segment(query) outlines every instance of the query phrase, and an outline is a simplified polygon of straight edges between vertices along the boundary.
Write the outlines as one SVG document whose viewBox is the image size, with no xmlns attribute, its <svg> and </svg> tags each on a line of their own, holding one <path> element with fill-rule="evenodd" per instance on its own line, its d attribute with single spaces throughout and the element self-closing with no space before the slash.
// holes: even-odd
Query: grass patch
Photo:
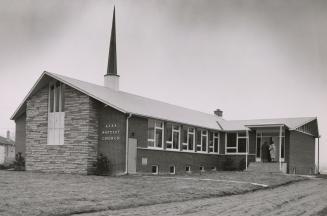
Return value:
<svg viewBox="0 0 327 216">
<path fill-rule="evenodd" d="M 26 172 L 0 171 L 0 208 L 5 214 L 12 215 L 68 215 L 82 213 L 88 213 L 109 210 L 113 210 L 164 203 L 177 202 L 196 199 L 207 198 L 238 194 L 244 193 L 255 190 L 261 189 L 262 187 L 246 183 L 222 182 L 202 180 L 203 179 L 231 180 L 236 181 L 253 182 L 269 185 L 273 187 L 295 181 L 303 180 L 305 178 L 296 176 L 277 174 L 261 174 L 246 172 L 216 172 L 187 176 L 190 180 L 182 179 L 186 176 L 176 176 L 176 178 L 163 178 L 159 176 L 127 176 L 117 177 L 87 176 L 63 174 L 50 174 Z"/>
</svg>

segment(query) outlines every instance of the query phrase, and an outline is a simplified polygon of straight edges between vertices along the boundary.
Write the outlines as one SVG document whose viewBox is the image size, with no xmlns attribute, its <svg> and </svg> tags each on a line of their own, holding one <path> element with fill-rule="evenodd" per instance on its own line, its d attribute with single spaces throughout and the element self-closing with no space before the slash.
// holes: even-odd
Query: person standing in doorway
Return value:
<svg viewBox="0 0 327 216">
<path fill-rule="evenodd" d="M 270 159 L 269 146 L 267 142 L 264 142 L 263 146 L 262 144 L 262 158 L 263 162 L 270 162 Z"/>
<path fill-rule="evenodd" d="M 269 147 L 271 161 L 274 162 L 275 162 L 276 152 L 276 148 L 274 142 L 272 142 Z"/>
</svg>

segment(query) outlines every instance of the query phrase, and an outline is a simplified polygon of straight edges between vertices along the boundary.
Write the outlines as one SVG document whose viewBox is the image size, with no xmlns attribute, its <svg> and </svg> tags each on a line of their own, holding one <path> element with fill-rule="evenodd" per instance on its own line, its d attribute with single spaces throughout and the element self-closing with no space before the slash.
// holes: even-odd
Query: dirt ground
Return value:
<svg viewBox="0 0 327 216">
<path fill-rule="evenodd" d="M 51 174 L 26 172 L 0 171 L 0 215 L 66 215 L 97 212 L 133 208 L 141 206 L 148 206 L 166 203 L 178 203 L 182 205 L 184 201 L 216 197 L 244 193 L 264 188 L 266 186 L 274 186 L 305 179 L 307 178 L 289 175 L 262 173 L 264 174 L 241 172 L 216 172 L 206 173 L 202 175 L 196 174 L 185 176 L 134 176 L 112 177 L 88 176 L 61 174 Z M 127 214 L 133 214 L 133 212 Z"/>
<path fill-rule="evenodd" d="M 144 207 L 125 209 L 117 211 L 109 211 L 90 214 L 83 214 L 83 216 L 124 215 L 124 216 L 131 215 L 202 215 L 227 215 L 231 216 L 246 215 L 251 215 L 256 216 L 263 215 L 267 216 L 280 215 L 316 215 L 323 216 L 327 215 L 327 179 L 310 179 L 312 180 L 303 181 L 279 187 L 272 189 L 260 190 L 253 192 L 240 195 L 235 195 L 216 198 L 202 199 L 183 202 L 179 202 L 155 205 Z"/>
</svg>

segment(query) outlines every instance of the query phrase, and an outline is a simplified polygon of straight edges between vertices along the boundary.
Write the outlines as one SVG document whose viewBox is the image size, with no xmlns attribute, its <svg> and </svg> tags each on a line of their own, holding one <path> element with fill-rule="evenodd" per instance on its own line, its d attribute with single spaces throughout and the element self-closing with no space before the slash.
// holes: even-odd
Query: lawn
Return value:
<svg viewBox="0 0 327 216">
<path fill-rule="evenodd" d="M 114 177 L 86 176 L 63 174 L 52 174 L 25 172 L 0 171 L 0 215 L 68 215 L 82 213 L 128 208 L 139 206 L 181 201 L 243 193 L 263 188 L 262 186 L 251 184 L 246 182 L 254 182 L 271 186 L 271 187 L 291 182 L 306 179 L 303 177 L 289 175 L 262 173 L 262 174 L 247 172 L 212 172 L 201 175 L 197 174 L 185 176 L 130 176 Z"/>
</svg>

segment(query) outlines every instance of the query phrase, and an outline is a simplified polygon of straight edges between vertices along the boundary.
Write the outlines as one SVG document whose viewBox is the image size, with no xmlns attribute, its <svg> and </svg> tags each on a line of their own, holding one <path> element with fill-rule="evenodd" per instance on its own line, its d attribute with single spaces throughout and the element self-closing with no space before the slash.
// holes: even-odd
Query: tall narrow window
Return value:
<svg viewBox="0 0 327 216">
<path fill-rule="evenodd" d="M 218 134 L 219 136 L 218 132 L 210 132 L 209 135 L 209 153 L 218 153 L 219 149 L 219 138 Z"/>
<path fill-rule="evenodd" d="M 193 151 L 194 149 L 195 132 L 195 129 L 193 128 L 189 128 L 188 131 L 188 150 Z"/>
<path fill-rule="evenodd" d="M 50 94 L 49 98 L 50 96 L 49 103 L 49 111 L 50 113 L 54 112 L 54 90 L 55 92 L 54 87 L 52 84 L 50 87 Z"/>
<path fill-rule="evenodd" d="M 183 127 L 183 131 L 182 129 L 183 135 L 183 150 L 189 151 L 193 151 L 194 150 L 194 146 L 195 132 L 194 128 L 191 128 Z"/>
<path fill-rule="evenodd" d="M 205 130 L 203 130 L 201 136 L 202 136 L 201 141 L 202 148 L 201 152 L 202 151 L 206 152 L 207 151 L 208 137 L 208 132 Z"/>
<path fill-rule="evenodd" d="M 63 145 L 64 143 L 64 121 L 65 117 L 64 108 L 64 84 L 63 84 L 59 82 L 54 82 L 56 83 L 51 83 L 49 86 L 49 103 L 48 112 L 49 110 L 48 117 L 48 145 Z"/>
<path fill-rule="evenodd" d="M 184 150 L 188 150 L 188 132 L 187 127 L 183 126 L 182 129 L 182 149 Z"/>
<path fill-rule="evenodd" d="M 206 130 L 198 130 L 197 133 L 197 151 L 200 152 L 205 152 L 207 151 L 208 139 L 208 131 Z"/>
<path fill-rule="evenodd" d="M 235 133 L 228 133 L 227 136 L 226 152 L 227 153 L 236 153 L 237 151 L 237 134 Z"/>
<path fill-rule="evenodd" d="M 169 130 L 168 134 L 167 145 L 166 147 L 167 149 L 178 150 L 180 149 L 180 127 L 181 126 L 177 125 L 170 124 L 169 128 L 171 128 L 171 133 Z"/>
<path fill-rule="evenodd" d="M 163 123 L 164 122 L 151 119 L 149 119 L 148 122 L 148 147 L 159 148 L 163 148 Z"/>
<path fill-rule="evenodd" d="M 256 141 L 256 157 L 259 158 L 261 157 L 261 134 L 257 134 Z"/>
<path fill-rule="evenodd" d="M 282 139 L 281 146 L 281 161 L 284 162 L 285 158 L 285 137 L 282 137 L 281 141 Z"/>
<path fill-rule="evenodd" d="M 238 153 L 246 153 L 247 139 L 247 137 L 245 132 L 240 132 L 242 133 L 238 133 L 237 139 L 238 143 L 237 142 L 238 146 Z"/>
</svg>

